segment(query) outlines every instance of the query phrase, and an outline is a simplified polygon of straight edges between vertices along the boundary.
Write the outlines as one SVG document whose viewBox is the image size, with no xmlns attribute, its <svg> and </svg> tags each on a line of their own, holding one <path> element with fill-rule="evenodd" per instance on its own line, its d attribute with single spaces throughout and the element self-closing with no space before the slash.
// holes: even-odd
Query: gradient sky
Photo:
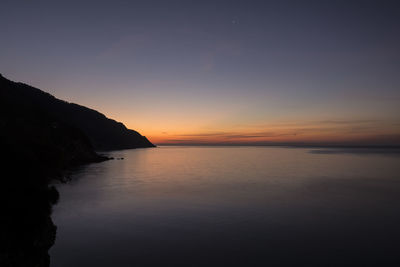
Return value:
<svg viewBox="0 0 400 267">
<path fill-rule="evenodd" d="M 0 46 L 0 73 L 12 80 L 21 81 L 42 89 L 62 99 L 88 106 L 124 123 L 127 127 L 137 130 L 156 144 L 169 143 L 190 144 L 219 143 L 261 144 L 274 142 L 323 143 L 400 144 L 400 1 L 150 1 L 34 1 L 2 0 L 0 10 L 1 39 Z"/>
</svg>

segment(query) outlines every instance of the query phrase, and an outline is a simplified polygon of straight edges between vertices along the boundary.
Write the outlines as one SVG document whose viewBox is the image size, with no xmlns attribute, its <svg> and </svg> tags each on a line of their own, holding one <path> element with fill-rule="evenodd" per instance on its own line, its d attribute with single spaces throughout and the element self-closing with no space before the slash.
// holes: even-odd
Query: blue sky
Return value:
<svg viewBox="0 0 400 267">
<path fill-rule="evenodd" d="M 172 143 L 182 139 L 184 143 L 295 142 L 362 142 L 395 143 L 400 141 L 400 5 L 395 1 L 34 1 L 3 1 L 0 13 L 3 37 L 0 46 L 0 72 L 8 78 L 28 83 L 51 93 L 60 98 L 94 108 L 126 124 L 159 143 Z"/>
</svg>

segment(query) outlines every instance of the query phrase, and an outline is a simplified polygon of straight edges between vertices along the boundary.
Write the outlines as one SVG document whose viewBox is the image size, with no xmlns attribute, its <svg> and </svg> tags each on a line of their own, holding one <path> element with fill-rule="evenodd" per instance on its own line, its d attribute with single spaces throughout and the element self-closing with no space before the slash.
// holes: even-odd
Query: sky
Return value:
<svg viewBox="0 0 400 267">
<path fill-rule="evenodd" d="M 12 80 L 24 82 L 50 93 L 59 98 L 95 109 L 148 137 L 154 144 L 355 144 L 400 145 L 400 1 L 281 1 L 168 1 L 124 1 L 120 0 L 106 1 L 36 1 L 2 0 L 0 10 L 1 39 L 0 46 L 0 73 Z"/>
</svg>

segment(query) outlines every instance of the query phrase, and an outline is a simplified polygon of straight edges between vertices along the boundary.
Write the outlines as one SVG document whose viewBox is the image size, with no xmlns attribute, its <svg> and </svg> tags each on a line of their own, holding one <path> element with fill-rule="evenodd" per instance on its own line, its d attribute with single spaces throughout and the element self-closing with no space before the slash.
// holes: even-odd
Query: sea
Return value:
<svg viewBox="0 0 400 267">
<path fill-rule="evenodd" d="M 116 267 L 149 266 L 400 266 L 400 153 L 399 149 L 367 148 L 307 148 L 256 146 L 162 146 L 155 148 L 122 150 L 103 153 L 115 159 L 78 168 L 70 172 L 68 182 L 55 184 L 61 196 L 59 203 L 53 207 L 52 219 L 57 226 L 56 244 L 50 249 L 50 259 L 52 267 L 68 267 L 107 266 Z"/>
</svg>

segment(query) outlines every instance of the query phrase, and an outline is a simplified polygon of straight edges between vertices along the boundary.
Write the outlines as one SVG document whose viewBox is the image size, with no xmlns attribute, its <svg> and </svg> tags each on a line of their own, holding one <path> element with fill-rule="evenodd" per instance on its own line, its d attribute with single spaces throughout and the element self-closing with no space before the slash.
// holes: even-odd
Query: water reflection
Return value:
<svg viewBox="0 0 400 267">
<path fill-rule="evenodd" d="M 400 189 L 400 166 L 398 157 L 383 157 L 378 154 L 369 154 L 362 157 L 352 154 L 322 154 L 308 153 L 308 149 L 253 147 L 163 147 L 154 149 L 115 151 L 112 156 L 126 159 L 87 166 L 76 174 L 76 180 L 69 184 L 59 186 L 61 200 L 54 213 L 54 218 L 59 230 L 56 244 L 51 250 L 52 266 L 134 266 L 263 266 L 267 264 L 312 265 L 375 264 L 379 266 L 398 263 L 397 245 L 400 240 L 398 205 Z"/>
<path fill-rule="evenodd" d="M 309 151 L 310 153 L 319 154 L 348 154 L 367 155 L 372 155 L 376 154 L 392 156 L 400 156 L 400 148 L 396 148 L 395 147 L 391 148 L 342 148 L 314 149 Z"/>
</svg>

